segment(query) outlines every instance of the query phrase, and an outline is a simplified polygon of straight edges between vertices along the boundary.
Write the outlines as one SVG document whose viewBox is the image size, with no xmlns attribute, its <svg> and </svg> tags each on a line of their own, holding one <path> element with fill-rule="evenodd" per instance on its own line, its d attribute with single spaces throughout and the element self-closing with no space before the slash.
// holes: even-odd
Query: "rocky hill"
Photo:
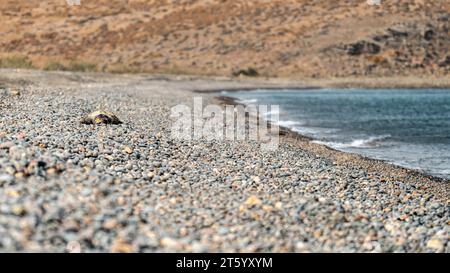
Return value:
<svg viewBox="0 0 450 273">
<path fill-rule="evenodd" d="M 5 63 L 11 58 L 27 57 L 33 66 L 49 69 L 93 68 L 104 71 L 123 72 L 156 71 L 170 73 L 187 73 L 225 75 L 240 74 L 292 77 L 319 77 L 385 75 L 450 75 L 450 0 L 401 0 L 393 1 L 381 0 L 381 5 L 370 5 L 364 0 L 148 0 L 81 0 L 81 6 L 69 6 L 65 0 L 40 1 L 36 0 L 22 1 L 2 0 L 0 8 L 0 59 Z"/>
</svg>

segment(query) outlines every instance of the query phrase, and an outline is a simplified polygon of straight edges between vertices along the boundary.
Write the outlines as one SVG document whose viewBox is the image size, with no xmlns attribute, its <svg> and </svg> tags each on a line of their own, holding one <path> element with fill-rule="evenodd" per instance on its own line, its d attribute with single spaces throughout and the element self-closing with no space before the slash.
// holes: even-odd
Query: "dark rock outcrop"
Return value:
<svg viewBox="0 0 450 273">
<path fill-rule="evenodd" d="M 378 44 L 370 42 L 364 41 L 360 41 L 355 43 L 348 45 L 347 50 L 347 54 L 353 56 L 357 56 L 363 54 L 377 54 L 381 51 L 381 47 Z"/>
</svg>

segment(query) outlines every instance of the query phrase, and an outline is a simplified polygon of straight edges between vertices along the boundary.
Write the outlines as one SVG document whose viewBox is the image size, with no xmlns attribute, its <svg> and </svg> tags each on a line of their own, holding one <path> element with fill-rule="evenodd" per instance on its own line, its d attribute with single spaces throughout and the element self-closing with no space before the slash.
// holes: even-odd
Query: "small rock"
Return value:
<svg viewBox="0 0 450 273">
<path fill-rule="evenodd" d="M 250 196 L 245 202 L 244 204 L 248 206 L 254 206 L 261 205 L 262 203 L 262 202 L 258 197 L 254 196 Z"/>
<path fill-rule="evenodd" d="M 20 96 L 21 94 L 21 92 L 17 89 L 13 89 L 10 91 L 10 95 L 15 96 Z"/>
<path fill-rule="evenodd" d="M 81 246 L 79 242 L 75 241 L 71 241 L 67 244 L 66 249 L 66 251 L 69 253 L 81 253 Z"/>
<path fill-rule="evenodd" d="M 257 176 L 253 176 L 251 177 L 252 179 L 255 183 L 258 183 L 262 180 Z"/>
<path fill-rule="evenodd" d="M 275 208 L 279 210 L 280 210 L 284 207 L 283 206 L 282 202 L 276 202 L 275 204 Z"/>
<path fill-rule="evenodd" d="M 199 242 L 194 242 L 191 246 L 191 248 L 192 252 L 197 253 L 203 253 L 207 251 L 207 246 Z"/>
<path fill-rule="evenodd" d="M 4 174 L 0 175 L 0 185 L 4 183 L 10 183 L 14 181 L 14 177 L 8 174 Z"/>
<path fill-rule="evenodd" d="M 442 250 L 444 247 L 444 245 L 442 241 L 436 238 L 434 238 L 430 240 L 427 243 L 427 248 L 439 250 Z"/>
<path fill-rule="evenodd" d="M 111 251 L 117 253 L 129 253 L 133 252 L 134 249 L 132 245 L 122 239 L 116 239 L 113 243 L 111 247 Z"/>
<path fill-rule="evenodd" d="M 303 252 L 307 251 L 307 245 L 303 242 L 297 242 L 295 245 L 295 251 L 298 252 Z"/>
<path fill-rule="evenodd" d="M 177 249 L 179 250 L 183 248 L 183 244 L 179 241 L 172 238 L 167 237 L 160 239 L 160 243 L 163 247 L 171 249 Z"/>
<path fill-rule="evenodd" d="M 6 142 L 0 144 L 0 149 L 9 149 L 14 146 L 14 143 L 10 141 Z"/>
<path fill-rule="evenodd" d="M 103 228 L 108 229 L 106 230 L 111 230 L 116 228 L 118 224 L 117 220 L 113 218 L 111 219 L 106 220 L 103 224 Z"/>
<path fill-rule="evenodd" d="M 109 161 L 114 161 L 115 158 L 113 156 L 109 155 L 104 155 L 104 158 Z"/>
<path fill-rule="evenodd" d="M 132 154 L 133 153 L 133 149 L 127 146 L 125 146 L 123 151 L 128 154 Z"/>
</svg>

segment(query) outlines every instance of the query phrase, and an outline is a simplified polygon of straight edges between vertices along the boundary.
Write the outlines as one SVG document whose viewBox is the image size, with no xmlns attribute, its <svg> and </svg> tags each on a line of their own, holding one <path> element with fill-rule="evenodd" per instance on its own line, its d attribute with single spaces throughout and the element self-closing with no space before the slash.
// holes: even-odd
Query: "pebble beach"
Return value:
<svg viewBox="0 0 450 273">
<path fill-rule="evenodd" d="M 359 156 L 335 151 L 289 131 L 282 131 L 279 149 L 264 152 L 257 141 L 175 141 L 170 136 L 171 130 L 170 108 L 179 104 L 191 105 L 195 96 L 202 96 L 206 103 L 232 103 L 210 91 L 281 87 L 305 87 L 302 83 L 179 76 L 124 75 L 5 70 L 0 75 L 0 252 L 67 252 L 69 245 L 76 245 L 81 252 L 450 252 L 450 190 L 448 181 Z M 117 125 L 84 125 L 79 118 L 100 108 L 114 112 L 123 122 Z"/>
</svg>

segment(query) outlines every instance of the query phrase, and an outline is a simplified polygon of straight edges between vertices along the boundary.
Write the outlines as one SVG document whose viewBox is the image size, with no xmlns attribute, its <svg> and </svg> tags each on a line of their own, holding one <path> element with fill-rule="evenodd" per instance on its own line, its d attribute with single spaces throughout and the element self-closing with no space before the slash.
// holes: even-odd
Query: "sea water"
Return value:
<svg viewBox="0 0 450 273">
<path fill-rule="evenodd" d="M 405 167 L 418 170 L 428 174 L 450 179 L 450 90 L 438 89 L 390 89 L 386 90 L 350 89 L 319 89 L 315 90 L 262 90 L 235 92 L 222 92 L 227 96 L 233 97 L 244 104 L 280 105 L 279 124 L 299 133 L 313 138 L 315 142 L 320 143 L 339 150 L 360 154 L 369 157 L 382 160 Z"/>
</svg>

